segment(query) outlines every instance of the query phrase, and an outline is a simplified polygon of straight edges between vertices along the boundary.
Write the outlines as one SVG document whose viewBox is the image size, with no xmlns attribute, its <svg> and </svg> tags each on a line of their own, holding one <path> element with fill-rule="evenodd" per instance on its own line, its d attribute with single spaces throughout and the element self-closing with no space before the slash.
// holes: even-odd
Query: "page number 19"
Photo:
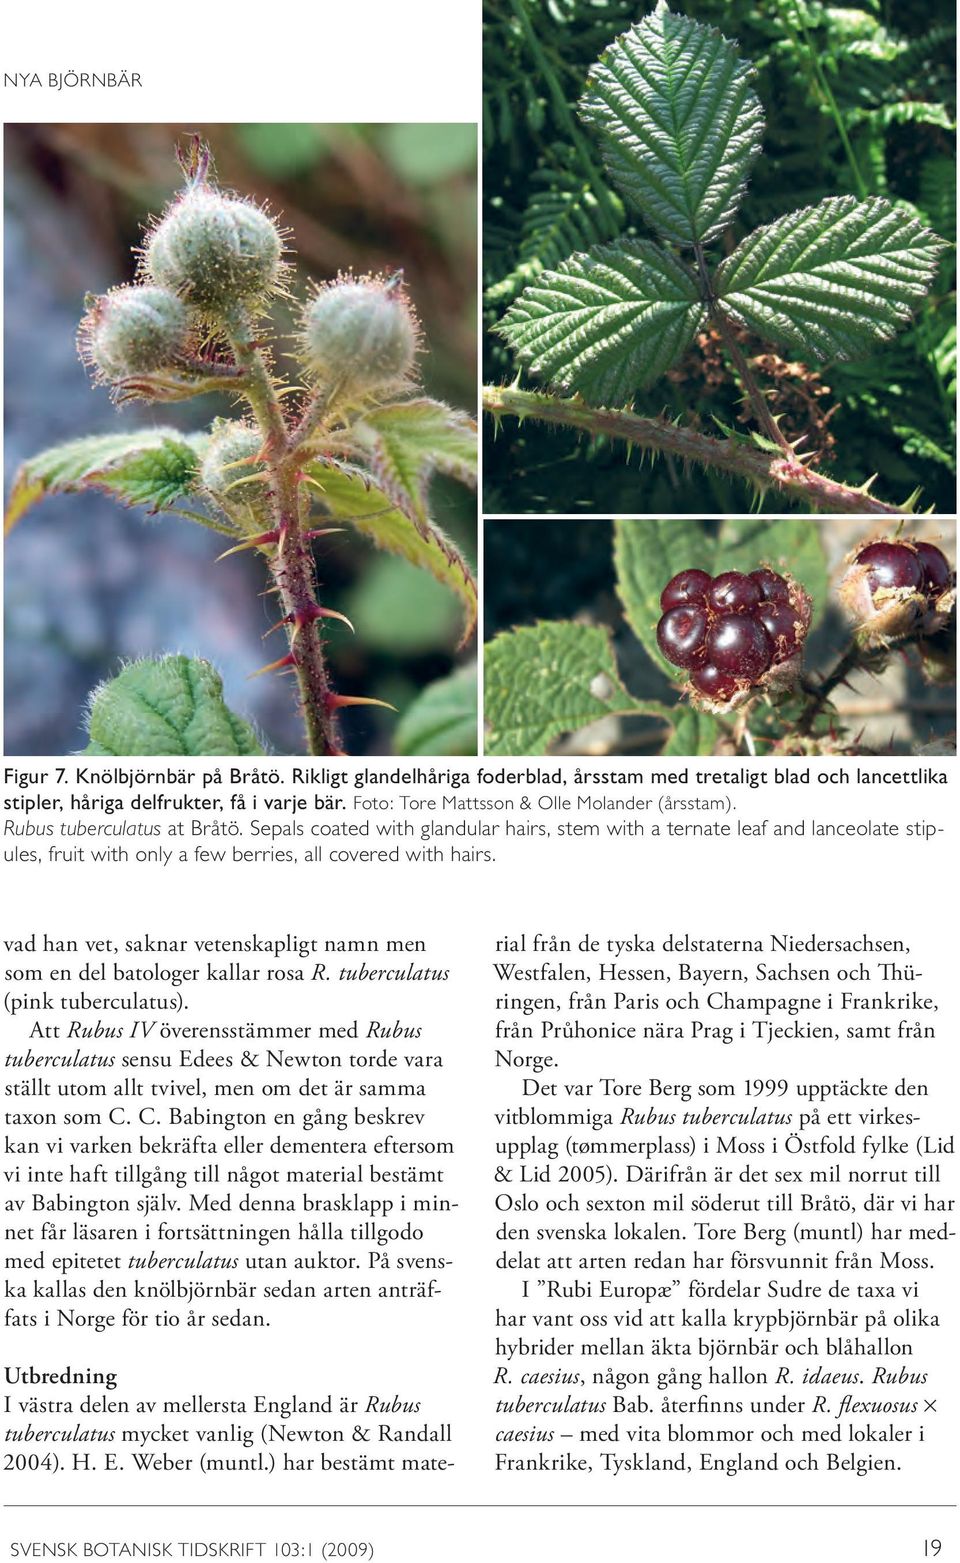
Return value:
<svg viewBox="0 0 960 1563">
<path fill-rule="evenodd" d="M 942 1544 L 939 1539 L 928 1539 L 924 1541 L 924 1557 L 936 1557 L 940 1554 Z"/>
</svg>

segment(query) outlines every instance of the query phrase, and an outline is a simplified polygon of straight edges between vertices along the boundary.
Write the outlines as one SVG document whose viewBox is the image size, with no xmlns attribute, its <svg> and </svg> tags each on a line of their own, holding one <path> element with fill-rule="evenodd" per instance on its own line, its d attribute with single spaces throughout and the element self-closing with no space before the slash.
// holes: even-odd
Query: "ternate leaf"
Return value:
<svg viewBox="0 0 960 1563">
<path fill-rule="evenodd" d="M 684 352 L 706 316 L 695 275 L 671 254 L 646 241 L 626 240 L 576 255 L 526 288 L 508 311 L 498 329 L 533 372 L 559 389 L 580 391 L 593 403 L 620 406 L 639 388 L 655 380 Z"/>
<path fill-rule="evenodd" d="M 637 701 L 622 687 L 609 635 L 605 628 L 571 622 L 556 622 L 524 627 L 498 635 L 485 646 L 484 662 L 485 750 L 486 754 L 525 755 L 543 754 L 551 741 L 611 714 L 655 715 L 668 720 L 669 710 L 658 703 Z"/>
<path fill-rule="evenodd" d="M 167 508 L 192 491 L 198 468 L 198 452 L 206 435 L 186 435 L 170 427 L 126 433 L 85 437 L 52 448 L 25 462 L 15 476 L 5 518 L 5 531 L 9 532 L 22 516 L 46 495 L 94 489 L 105 491 L 127 505 L 141 505 L 155 511 Z"/>
<path fill-rule="evenodd" d="M 749 171 L 761 143 L 764 112 L 750 84 L 753 69 L 739 58 L 736 47 L 714 29 L 674 13 L 661 0 L 651 14 L 615 40 L 591 71 L 580 107 L 581 117 L 599 133 L 606 166 L 619 189 L 663 238 L 686 245 L 703 244 L 721 232 L 732 220 L 743 196 Z"/>
<path fill-rule="evenodd" d="M 374 484 L 365 473 L 340 464 L 330 465 L 316 459 L 306 464 L 305 471 L 318 482 L 323 492 L 318 497 L 331 518 L 349 523 L 380 547 L 406 559 L 412 564 L 425 569 L 460 598 L 466 613 L 463 641 L 468 638 L 476 622 L 477 606 L 476 584 L 468 565 L 452 541 L 430 519 L 400 505 L 394 496 Z"/>
<path fill-rule="evenodd" d="M 860 201 L 851 195 L 827 199 L 756 230 L 721 264 L 716 275 L 716 292 L 726 310 L 745 326 L 811 359 L 852 358 L 891 338 L 906 322 L 928 290 L 945 244 L 910 214 L 881 197 Z"/>
<path fill-rule="evenodd" d="M 145 756 L 239 756 L 265 753 L 252 727 L 229 710 L 223 701 L 222 678 L 207 661 L 171 654 L 162 658 L 136 661 L 125 667 L 118 676 L 100 685 L 91 697 L 87 721 L 90 743 L 84 752 L 88 755 Z"/>
</svg>

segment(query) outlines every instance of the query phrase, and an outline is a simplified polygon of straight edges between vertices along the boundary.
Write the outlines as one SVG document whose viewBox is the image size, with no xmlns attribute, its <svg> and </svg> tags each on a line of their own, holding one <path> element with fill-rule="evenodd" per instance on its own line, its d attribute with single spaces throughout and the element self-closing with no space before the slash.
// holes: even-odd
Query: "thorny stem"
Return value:
<svg viewBox="0 0 960 1563">
<path fill-rule="evenodd" d="M 842 654 L 833 668 L 819 684 L 804 681 L 803 688 L 809 698 L 808 703 L 797 723 L 797 731 L 802 735 L 808 735 L 834 690 L 845 682 L 849 674 L 861 667 L 867 668 L 885 648 L 876 646 L 863 646 L 854 638 Z M 924 637 L 917 634 L 908 634 L 891 643 L 888 649 L 892 652 L 915 643 Z"/>
<path fill-rule="evenodd" d="M 719 307 L 711 307 L 710 317 L 718 326 L 726 350 L 733 363 L 749 401 L 755 417 L 766 437 L 792 458 L 793 454 L 791 446 L 772 415 L 761 390 L 735 337 L 725 314 Z"/>
<path fill-rule="evenodd" d="M 305 533 L 306 507 L 299 490 L 299 441 L 288 433 L 279 398 L 264 355 L 253 335 L 249 320 L 238 311 L 229 322 L 229 336 L 238 365 L 245 373 L 244 392 L 255 415 L 263 440 L 263 459 L 270 479 L 268 489 L 274 527 L 280 539 L 269 562 L 287 623 L 288 644 L 299 687 L 309 755 L 340 753 L 331 688 L 324 660 L 313 558 Z"/>
<path fill-rule="evenodd" d="M 811 470 L 789 452 L 780 455 L 764 451 L 743 440 L 715 438 L 663 421 L 616 410 L 591 408 L 577 398 L 568 399 L 506 387 L 487 386 L 483 392 L 483 405 L 496 419 L 506 414 L 580 430 L 591 435 L 623 440 L 629 446 L 701 464 L 746 481 L 758 489 L 770 489 L 824 513 L 890 516 L 909 515 L 910 510 L 884 503 L 863 490 L 854 489 Z"/>
<path fill-rule="evenodd" d="M 844 683 L 850 673 L 860 664 L 862 649 L 854 639 L 847 648 L 829 674 L 817 685 L 803 685 L 809 697 L 807 705 L 797 723 L 797 732 L 805 736 L 810 733 L 818 716 L 822 711 L 834 689 Z"/>
</svg>

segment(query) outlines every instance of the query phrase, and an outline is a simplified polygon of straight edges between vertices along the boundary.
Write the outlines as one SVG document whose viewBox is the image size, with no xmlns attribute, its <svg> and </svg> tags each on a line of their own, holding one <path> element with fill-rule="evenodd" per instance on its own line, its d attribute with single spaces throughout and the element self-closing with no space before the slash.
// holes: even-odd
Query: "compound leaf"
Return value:
<svg viewBox="0 0 960 1563">
<path fill-rule="evenodd" d="M 761 146 L 763 110 L 751 86 L 752 68 L 739 58 L 736 47 L 713 28 L 674 13 L 661 0 L 651 14 L 615 40 L 591 71 L 580 107 L 581 117 L 599 133 L 604 160 L 617 187 L 663 238 L 685 246 L 709 242 L 731 222 L 740 204 L 752 163 Z"/>
<path fill-rule="evenodd" d="M 654 715 L 669 719 L 669 710 L 656 702 L 638 702 L 622 687 L 609 634 L 605 628 L 572 622 L 554 622 L 527 626 L 499 634 L 484 648 L 485 753 L 516 756 L 542 754 L 552 740 L 613 714 Z"/>
<path fill-rule="evenodd" d="M 395 730 L 395 747 L 398 754 L 406 756 L 427 755 L 470 756 L 477 753 L 477 671 L 475 665 L 458 669 L 448 676 L 427 686 L 406 710 Z"/>
<path fill-rule="evenodd" d="M 827 199 L 756 230 L 719 266 L 715 280 L 716 292 L 726 310 L 748 328 L 812 359 L 854 358 L 893 336 L 907 321 L 930 287 L 944 243 L 908 212 L 879 197 L 861 201 L 851 195 Z"/>
<path fill-rule="evenodd" d="M 124 433 L 85 437 L 53 447 L 24 463 L 16 473 L 5 517 L 5 529 L 7 533 L 32 506 L 48 495 L 94 489 L 107 492 L 125 504 L 144 506 L 155 512 L 166 508 L 193 491 L 198 471 L 199 452 L 206 435 L 186 435 L 170 427 Z"/>
<path fill-rule="evenodd" d="M 87 723 L 90 742 L 84 754 L 106 756 L 228 756 L 259 755 L 265 753 L 252 727 L 228 709 L 224 702 L 222 678 L 207 661 L 171 654 L 155 660 L 147 659 L 130 663 L 116 677 L 100 685 L 91 695 Z"/>
<path fill-rule="evenodd" d="M 533 372 L 559 389 L 580 391 L 594 403 L 619 406 L 638 389 L 656 379 L 684 352 L 706 316 L 695 275 L 671 254 L 648 241 L 626 240 L 576 255 L 528 286 L 507 312 L 498 329 L 521 359 Z"/>
<path fill-rule="evenodd" d="M 457 548 L 431 520 L 400 503 L 394 495 L 377 486 L 366 473 L 342 464 L 331 465 L 320 459 L 305 463 L 304 470 L 318 482 L 323 492 L 320 500 L 330 518 L 347 522 L 382 548 L 429 572 L 458 596 L 466 612 L 463 640 L 468 639 L 476 622 L 477 606 L 476 584 L 469 567 Z"/>
<path fill-rule="evenodd" d="M 403 508 L 412 512 L 421 522 L 428 519 L 427 494 L 430 477 L 436 472 L 447 474 L 472 487 L 477 483 L 477 428 L 474 420 L 436 400 L 420 398 L 374 409 L 350 427 L 350 440 L 361 452 L 380 486 Z"/>
</svg>

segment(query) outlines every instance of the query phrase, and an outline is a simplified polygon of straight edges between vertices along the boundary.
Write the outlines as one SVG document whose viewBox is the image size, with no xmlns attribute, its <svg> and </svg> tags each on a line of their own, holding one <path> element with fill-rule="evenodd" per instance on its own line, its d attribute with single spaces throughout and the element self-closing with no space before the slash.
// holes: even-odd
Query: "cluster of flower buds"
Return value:
<svg viewBox="0 0 960 1563">
<path fill-rule="evenodd" d="M 137 282 L 89 299 L 77 340 L 82 358 L 121 400 L 135 395 L 154 400 L 173 400 L 210 388 L 211 382 L 238 373 L 216 357 L 200 356 L 207 344 L 229 339 L 236 325 L 259 315 L 285 284 L 284 235 L 274 218 L 255 203 L 218 188 L 210 179 L 209 153 L 197 140 L 182 160 L 187 183 L 145 235 Z M 317 289 L 302 308 L 296 354 L 322 408 L 362 403 L 369 398 L 401 392 L 413 383 L 420 328 L 400 276 L 356 276 L 346 273 Z"/>
<path fill-rule="evenodd" d="M 942 550 L 929 543 L 905 538 L 889 539 L 881 538 L 859 546 L 845 561 L 846 568 L 839 589 L 840 598 L 855 628 L 856 637 L 864 647 L 882 647 L 911 636 L 932 637 L 946 629 L 955 606 L 955 576 Z"/>
<path fill-rule="evenodd" d="M 697 708 L 720 715 L 734 710 L 759 690 L 771 695 L 783 694 L 795 687 L 802 669 L 803 649 L 812 616 L 812 600 L 797 581 L 764 565 L 748 574 L 730 570 L 715 577 L 700 569 L 684 569 L 669 581 L 660 596 L 662 615 L 657 626 L 657 642 L 666 659 L 690 674 L 685 692 Z"/>
<path fill-rule="evenodd" d="M 144 237 L 137 282 L 88 299 L 78 335 L 79 354 L 100 380 L 118 389 L 121 396 L 132 391 L 149 399 L 166 400 L 207 388 L 204 378 L 205 362 L 197 357 L 199 345 L 225 332 L 238 310 L 258 314 L 282 285 L 284 236 L 272 216 L 252 202 L 218 188 L 210 179 L 209 153 L 197 139 L 182 162 L 187 183 Z"/>
</svg>

